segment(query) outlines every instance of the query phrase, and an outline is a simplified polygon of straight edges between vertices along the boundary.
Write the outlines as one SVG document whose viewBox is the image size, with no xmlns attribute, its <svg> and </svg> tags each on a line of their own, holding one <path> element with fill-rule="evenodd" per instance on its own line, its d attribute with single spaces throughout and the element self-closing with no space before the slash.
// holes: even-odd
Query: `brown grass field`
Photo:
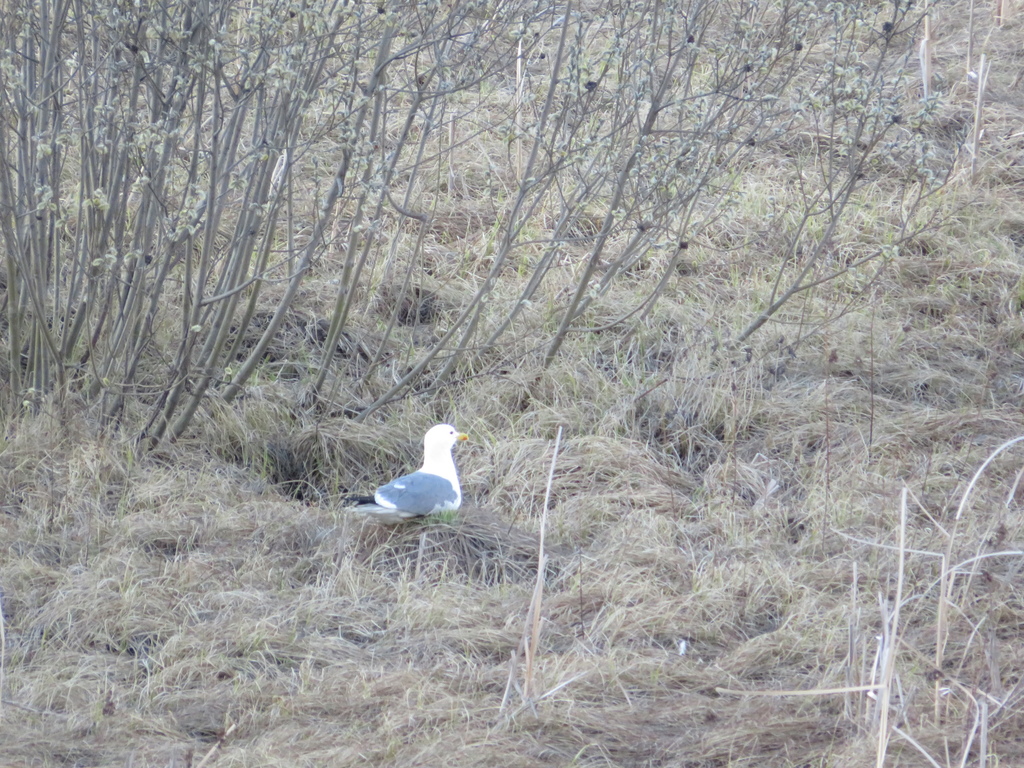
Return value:
<svg viewBox="0 0 1024 768">
<path fill-rule="evenodd" d="M 650 313 L 612 324 L 661 273 L 641 262 L 588 312 L 589 332 L 571 334 L 549 368 L 531 361 L 536 340 L 551 331 L 541 309 L 574 285 L 572 253 L 513 329 L 517 351 L 428 394 L 401 398 L 359 424 L 338 410 L 305 408 L 301 379 L 267 371 L 231 406 L 212 399 L 185 437 L 140 454 L 127 437 L 99 428 L 87 403 L 74 396 L 51 399 L 34 419 L 5 411 L 0 484 L 0 766 L 341 766 L 904 767 L 1024 767 L 1024 443 L 1006 444 L 1024 435 L 1024 7 L 998 28 L 979 4 L 979 37 L 993 62 L 978 172 L 972 181 L 966 158 L 926 213 L 943 212 L 943 226 L 920 234 L 857 295 L 847 283 L 802 294 L 743 345 L 727 343 L 757 313 L 776 276 L 762 222 L 767 203 L 786 208 L 785 147 L 772 147 L 743 180 L 740 197 L 691 247 Z M 460 195 L 437 207 L 423 252 L 436 260 L 419 296 L 429 305 L 397 330 L 394 343 L 412 349 L 459 311 L 479 276 L 472 266 L 504 212 L 479 181 L 485 163 L 511 162 L 502 140 L 479 130 L 463 144 Z M 352 516 L 339 500 L 417 466 L 424 429 L 445 420 L 471 435 L 455 452 L 466 499 L 459 513 L 385 528 Z M 935 55 L 945 125 L 954 133 L 973 119 L 975 91 L 963 69 L 968 3 L 937 3 Z M 887 211 L 900 205 L 882 180 L 835 242 L 853 253 L 884 234 Z M 326 253 L 309 276 L 299 308 L 311 319 L 329 315 L 339 255 Z M 349 337 L 374 333 L 388 299 L 386 284 L 353 315 Z M 278 361 L 313 353 L 297 331 L 281 340 Z M 519 292 L 514 274 L 500 291 Z"/>
</svg>

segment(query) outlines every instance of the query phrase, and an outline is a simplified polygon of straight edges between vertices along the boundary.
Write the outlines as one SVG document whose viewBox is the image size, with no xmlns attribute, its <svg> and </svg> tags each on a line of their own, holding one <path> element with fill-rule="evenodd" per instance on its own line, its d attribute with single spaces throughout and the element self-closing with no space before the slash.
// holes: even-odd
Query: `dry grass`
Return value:
<svg viewBox="0 0 1024 768">
<path fill-rule="evenodd" d="M 514 329 L 514 342 L 481 356 L 444 388 L 391 403 L 373 424 L 304 401 L 296 376 L 276 373 L 318 354 L 315 335 L 297 318 L 262 378 L 231 408 L 212 404 L 192 435 L 147 456 L 95 429 L 93 415 L 73 402 L 52 405 L 35 421 L 8 424 L 0 463 L 0 765 L 71 766 L 438 766 L 938 766 L 1024 765 L 1024 495 L 1022 447 L 996 448 L 1024 433 L 1024 290 L 1020 281 L 1023 103 L 1012 93 L 1018 13 L 984 39 L 992 66 L 975 185 L 968 164 L 936 206 L 954 214 L 947 230 L 925 233 L 869 284 L 865 273 L 806 294 L 742 349 L 727 343 L 770 289 L 778 230 L 765 224 L 765 210 L 787 206 L 780 156 L 766 157 L 741 201 L 693 246 L 658 305 L 622 328 L 573 334 L 550 369 L 529 361 L 546 329 L 543 312 L 526 308 Z M 437 333 L 487 267 L 461 254 L 483 252 L 500 215 L 488 166 L 508 162 L 501 140 L 474 131 L 488 120 L 482 111 L 471 125 L 429 239 L 430 280 L 400 317 L 391 355 L 357 393 L 338 389 L 354 401 L 372 401 L 408 365 L 424 336 Z M 389 528 L 346 517 L 336 500 L 415 464 L 424 427 L 450 419 L 473 437 L 456 455 L 468 503 L 452 518 Z M 966 2 L 937 7 L 931 24 L 934 88 L 954 92 L 949 131 L 969 131 L 976 93 L 962 85 Z M 341 371 L 361 372 L 395 305 L 384 288 L 353 317 Z M 858 220 L 837 235 L 836 258 L 885 242 L 887 209 L 900 205 L 880 182 Z M 585 325 L 600 328 L 634 306 L 660 265 L 646 262 L 587 311 Z M 507 696 L 511 662 L 527 629 L 532 638 L 529 701 Z M 332 300 L 330 258 L 315 269 L 303 310 L 321 318 Z M 543 600 L 535 599 L 540 529 L 554 437 L 565 428 L 547 503 Z M 580 266 L 568 257 L 534 300 L 538 307 L 564 296 Z"/>
</svg>

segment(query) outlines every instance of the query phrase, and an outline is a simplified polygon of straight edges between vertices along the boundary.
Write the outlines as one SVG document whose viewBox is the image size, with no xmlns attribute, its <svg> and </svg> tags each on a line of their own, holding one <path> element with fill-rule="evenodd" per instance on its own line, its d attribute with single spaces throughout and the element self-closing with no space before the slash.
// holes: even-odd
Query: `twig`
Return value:
<svg viewBox="0 0 1024 768">
<path fill-rule="evenodd" d="M 209 764 L 213 759 L 216 753 L 220 750 L 227 739 L 233 733 L 238 724 L 231 724 L 218 739 L 202 759 L 194 768 L 203 768 Z"/>
</svg>

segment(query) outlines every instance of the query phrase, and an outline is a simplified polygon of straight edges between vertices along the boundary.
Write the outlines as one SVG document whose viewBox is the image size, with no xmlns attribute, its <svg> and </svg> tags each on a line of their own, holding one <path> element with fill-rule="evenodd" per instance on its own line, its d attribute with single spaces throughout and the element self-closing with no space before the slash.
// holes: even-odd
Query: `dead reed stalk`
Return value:
<svg viewBox="0 0 1024 768">
<path fill-rule="evenodd" d="M 1002 27 L 1009 17 L 1008 0 L 996 0 L 994 11 L 994 16 L 997 26 Z"/>
<path fill-rule="evenodd" d="M 4 708 L 3 693 L 5 689 L 5 670 L 6 648 L 6 639 L 5 622 L 3 608 L 3 593 L 0 589 L 0 721 L 2 721 L 4 716 Z"/>
<path fill-rule="evenodd" d="M 924 20 L 923 33 L 919 50 L 919 54 L 921 69 L 923 92 L 923 96 L 925 100 L 929 99 L 931 94 L 931 87 L 933 76 L 932 62 L 933 46 L 930 23 L 930 17 L 926 16 Z"/>
<path fill-rule="evenodd" d="M 882 664 L 879 689 L 877 693 L 877 719 L 876 768 L 883 768 L 891 733 L 889 725 L 889 711 L 892 698 L 892 688 L 895 677 L 896 650 L 899 640 L 899 623 L 905 576 L 906 544 L 907 510 L 908 489 L 904 487 L 901 495 L 897 583 L 896 593 L 891 615 L 887 615 L 884 596 L 880 598 L 880 605 L 883 615 L 883 645 L 881 657 Z"/>
<path fill-rule="evenodd" d="M 859 627 L 860 621 L 858 579 L 858 562 L 853 562 L 850 596 L 851 606 L 848 622 L 848 655 L 846 669 L 846 682 L 849 690 L 844 696 L 844 708 L 846 717 L 852 722 L 859 722 L 864 708 L 864 700 L 863 693 L 859 693 L 855 698 L 852 694 L 857 681 L 864 679 L 863 663 L 858 671 L 858 659 L 863 660 Z"/>
<path fill-rule="evenodd" d="M 975 10 L 975 0 L 969 0 L 967 38 L 968 40 L 966 69 L 968 73 L 973 72 L 974 42 Z"/>
<path fill-rule="evenodd" d="M 970 177 L 972 183 L 976 181 L 978 170 L 978 162 L 980 150 L 980 141 L 984 133 L 983 123 L 984 119 L 984 101 L 988 78 L 991 65 L 987 60 L 986 54 L 981 54 L 977 75 L 977 89 L 971 145 L 971 166 Z"/>
<path fill-rule="evenodd" d="M 501 706 L 502 713 L 506 709 L 511 688 L 515 683 L 515 672 L 519 654 L 523 653 L 525 665 L 523 682 L 520 691 L 525 706 L 534 708 L 537 700 L 536 692 L 535 669 L 536 651 L 539 644 L 544 583 L 547 559 L 545 548 L 545 535 L 549 509 L 551 492 L 563 428 L 559 426 L 555 439 L 544 498 L 541 517 L 538 548 L 538 557 L 536 581 L 527 615 L 522 638 L 518 650 L 513 654 L 510 667 L 509 680 Z"/>
</svg>

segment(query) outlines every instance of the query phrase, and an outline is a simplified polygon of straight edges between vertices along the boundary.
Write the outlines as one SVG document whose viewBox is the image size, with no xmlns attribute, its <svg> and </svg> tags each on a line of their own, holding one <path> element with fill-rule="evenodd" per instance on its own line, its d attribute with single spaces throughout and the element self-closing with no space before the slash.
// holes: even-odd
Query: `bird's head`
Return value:
<svg viewBox="0 0 1024 768">
<path fill-rule="evenodd" d="M 457 442 L 468 440 L 468 435 L 460 432 L 450 425 L 446 424 L 439 424 L 428 430 L 424 438 L 424 444 L 425 450 L 429 453 L 433 449 L 450 450 Z"/>
</svg>

